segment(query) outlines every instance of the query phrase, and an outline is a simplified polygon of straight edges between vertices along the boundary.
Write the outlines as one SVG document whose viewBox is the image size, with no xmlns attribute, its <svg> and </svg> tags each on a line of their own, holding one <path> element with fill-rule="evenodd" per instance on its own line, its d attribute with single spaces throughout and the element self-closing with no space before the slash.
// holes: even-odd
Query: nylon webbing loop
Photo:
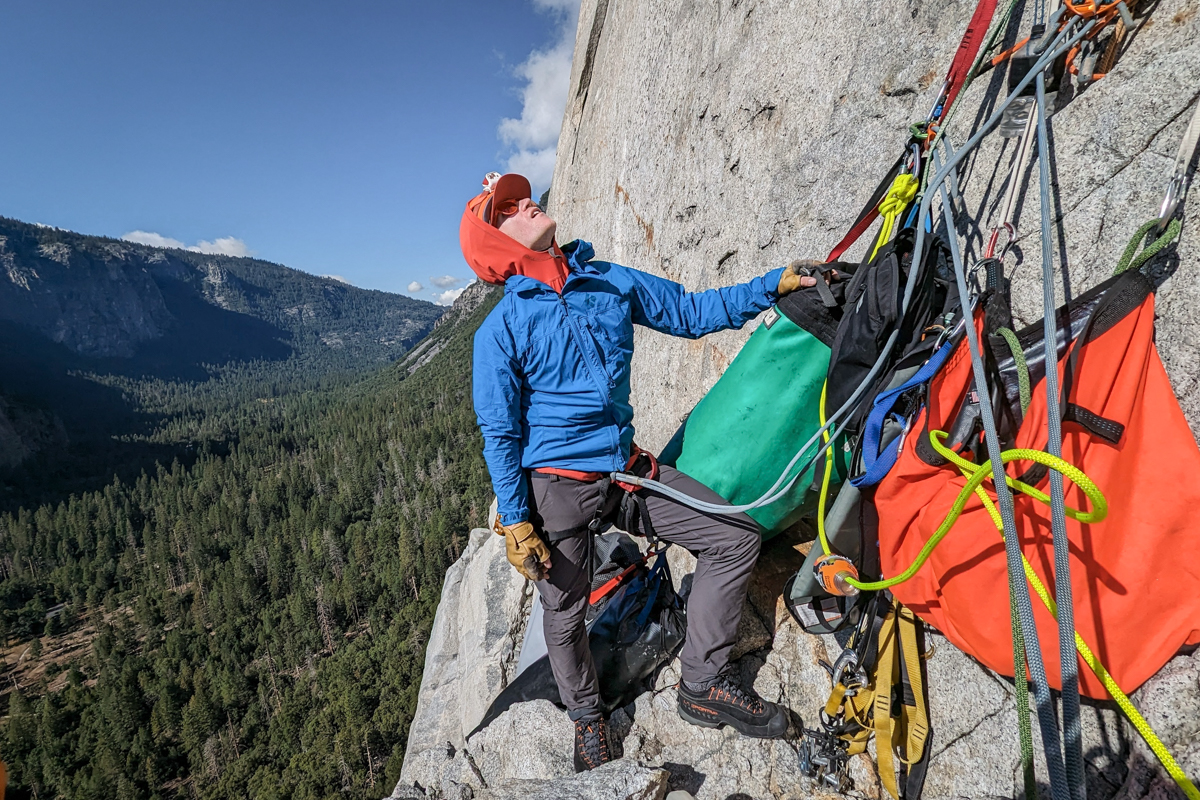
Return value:
<svg viewBox="0 0 1200 800">
<path fill-rule="evenodd" d="M 865 424 L 861 444 L 865 473 L 850 479 L 850 483 L 857 488 L 874 485 L 880 482 L 895 464 L 903 444 L 902 436 L 886 450 L 882 449 L 883 428 L 896 403 L 904 393 L 931 380 L 945 361 L 953 349 L 952 343 L 947 342 L 940 347 L 917 372 L 900 386 L 878 395 Z"/>
<path fill-rule="evenodd" d="M 930 115 L 932 121 L 940 120 L 947 108 L 951 107 L 959 92 L 967 85 L 969 76 L 974 67 L 974 62 L 988 32 L 996 7 L 996 0 L 981 0 L 974 12 L 946 75 L 940 107 L 936 105 Z"/>
</svg>

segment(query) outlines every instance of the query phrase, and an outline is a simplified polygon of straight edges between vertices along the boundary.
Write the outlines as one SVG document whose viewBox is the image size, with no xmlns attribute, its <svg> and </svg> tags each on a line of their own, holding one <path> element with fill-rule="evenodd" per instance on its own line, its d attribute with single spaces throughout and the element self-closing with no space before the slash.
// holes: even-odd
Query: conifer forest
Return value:
<svg viewBox="0 0 1200 800">
<path fill-rule="evenodd" d="M 230 361 L 214 378 L 109 376 L 106 386 L 130 404 L 147 426 L 138 435 L 108 436 L 71 459 L 7 474 L 0 502 L 0 682 L 0 753 L 10 769 L 10 797 L 145 800 L 153 798 L 377 798 L 388 794 L 397 778 L 418 693 L 425 648 L 446 568 L 460 555 L 470 529 L 483 524 L 491 495 L 470 399 L 471 334 L 496 300 L 494 294 L 450 311 L 408 357 L 388 364 L 318 365 L 296 359 Z"/>
</svg>

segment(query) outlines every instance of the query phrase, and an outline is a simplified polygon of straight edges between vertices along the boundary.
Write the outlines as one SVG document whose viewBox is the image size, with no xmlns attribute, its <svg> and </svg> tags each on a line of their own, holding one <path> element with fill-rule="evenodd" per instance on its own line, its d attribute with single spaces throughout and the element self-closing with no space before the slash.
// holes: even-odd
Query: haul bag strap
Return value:
<svg viewBox="0 0 1200 800">
<path fill-rule="evenodd" d="M 1122 423 L 1106 418 L 1087 409 L 1075 403 L 1067 403 L 1063 416 L 1063 421 L 1078 424 L 1091 434 L 1114 446 L 1119 443 L 1123 435 L 1125 427 Z"/>
<path fill-rule="evenodd" d="M 900 396 L 906 392 L 931 380 L 948 357 L 953 348 L 949 341 L 941 346 L 915 374 L 901 385 L 877 396 L 866 422 L 862 439 L 862 449 L 865 472 L 861 475 L 851 478 L 850 483 L 857 488 L 875 485 L 883 479 L 895 464 L 904 440 L 899 438 L 896 446 L 881 450 L 884 425 Z"/>
</svg>

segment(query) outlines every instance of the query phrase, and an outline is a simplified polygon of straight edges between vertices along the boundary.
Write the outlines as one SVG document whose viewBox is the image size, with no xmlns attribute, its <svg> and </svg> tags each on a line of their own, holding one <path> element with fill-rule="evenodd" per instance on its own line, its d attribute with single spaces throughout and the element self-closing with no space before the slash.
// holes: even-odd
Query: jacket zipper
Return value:
<svg viewBox="0 0 1200 800">
<path fill-rule="evenodd" d="M 604 388 L 605 393 L 615 385 L 604 369 L 593 342 L 581 332 L 576 318 L 570 314 L 568 305 L 564 297 L 560 294 L 559 299 L 572 336 L 575 340 L 577 346 L 584 358 L 585 365 L 595 381 Z"/>
<path fill-rule="evenodd" d="M 601 363 L 597 366 L 590 359 L 595 358 L 599 363 L 599 357 L 591 340 L 580 332 L 575 318 L 571 315 L 565 298 L 560 292 L 559 300 L 571 334 L 575 339 L 577 347 L 583 356 L 585 365 L 594 380 L 601 388 L 601 394 L 606 398 L 605 411 L 610 420 L 609 433 L 614 451 L 614 469 L 622 469 L 620 443 L 620 433 L 613 409 L 609 392 L 615 386 L 615 382 L 611 379 Z M 597 374 L 603 375 L 603 380 L 598 379 Z M 587 346 L 581 341 L 588 338 Z"/>
</svg>

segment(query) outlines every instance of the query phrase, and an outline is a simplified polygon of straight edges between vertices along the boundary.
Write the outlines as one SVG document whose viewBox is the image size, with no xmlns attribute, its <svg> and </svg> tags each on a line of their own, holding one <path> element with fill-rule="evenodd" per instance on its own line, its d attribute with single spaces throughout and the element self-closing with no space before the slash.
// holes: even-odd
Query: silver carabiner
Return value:
<svg viewBox="0 0 1200 800">
<path fill-rule="evenodd" d="M 1160 209 L 1159 222 L 1155 232 L 1160 235 L 1174 216 L 1184 193 L 1186 177 L 1183 173 L 1176 173 L 1170 180 Z"/>
</svg>

